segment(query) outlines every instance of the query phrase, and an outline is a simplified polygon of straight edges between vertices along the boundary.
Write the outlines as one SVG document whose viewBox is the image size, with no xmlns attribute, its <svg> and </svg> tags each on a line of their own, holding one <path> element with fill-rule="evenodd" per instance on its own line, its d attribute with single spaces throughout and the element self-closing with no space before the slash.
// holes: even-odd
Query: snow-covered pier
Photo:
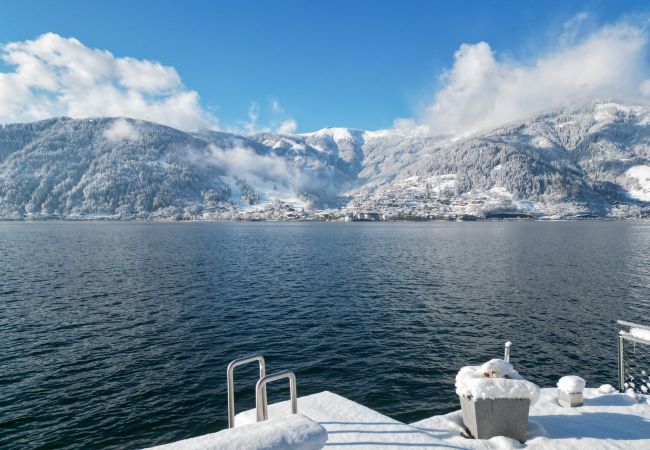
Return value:
<svg viewBox="0 0 650 450">
<path fill-rule="evenodd" d="M 625 366 L 626 341 L 650 347 L 650 327 L 619 321 L 631 330 L 619 333 L 619 386 L 623 393 L 608 384 L 597 387 L 585 387 L 585 380 L 577 376 L 565 376 L 558 382 L 558 387 L 540 388 L 522 377 L 508 361 L 510 346 L 507 342 L 504 360 L 493 359 L 480 366 L 469 366 L 461 369 L 456 378 L 456 391 L 461 400 L 462 410 L 432 417 L 410 424 L 400 422 L 344 397 L 328 391 L 296 398 L 294 373 L 285 371 L 266 377 L 264 357 L 253 355 L 233 361 L 228 369 L 229 405 L 229 422 L 232 428 L 215 433 L 160 446 L 156 450 L 196 450 L 239 449 L 262 450 L 298 449 L 302 450 L 335 449 L 401 449 L 410 447 L 460 449 L 650 449 L 650 397 L 647 393 L 650 385 L 646 359 L 641 365 Z M 234 415 L 233 378 L 234 367 L 256 361 L 260 370 L 260 378 L 256 386 L 257 408 Z M 267 383 L 286 378 L 291 380 L 291 400 L 270 405 L 266 404 L 265 387 Z M 468 430 L 475 435 L 484 439 L 473 439 Z"/>
<path fill-rule="evenodd" d="M 288 415 L 291 406 L 288 401 L 269 405 L 269 421 L 257 423 L 254 409 L 237 414 L 237 427 L 219 432 L 158 447 L 157 450 L 258 449 L 311 449 L 324 447 L 328 449 L 401 449 L 410 447 L 460 449 L 650 449 L 650 404 L 647 397 L 620 393 L 607 385 L 600 388 L 587 388 L 584 393 L 584 405 L 578 408 L 563 408 L 557 402 L 557 388 L 543 388 L 537 402 L 531 406 L 528 430 L 528 440 L 522 444 L 512 439 L 497 437 L 486 440 L 476 440 L 465 437 L 461 411 L 433 417 L 411 424 L 402 423 L 336 394 L 327 391 L 298 398 L 298 415 Z"/>
</svg>

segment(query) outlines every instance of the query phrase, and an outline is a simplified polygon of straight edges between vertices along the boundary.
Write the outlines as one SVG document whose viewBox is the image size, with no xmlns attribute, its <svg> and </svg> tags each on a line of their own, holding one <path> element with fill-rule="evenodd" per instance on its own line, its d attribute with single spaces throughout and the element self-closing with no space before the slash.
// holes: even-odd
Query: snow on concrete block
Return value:
<svg viewBox="0 0 650 450">
<path fill-rule="evenodd" d="M 564 376 L 557 382 L 558 390 L 558 403 L 564 407 L 577 407 L 583 405 L 583 392 L 586 385 L 585 380 L 577 376 Z"/>
<path fill-rule="evenodd" d="M 538 386 L 524 379 L 513 367 L 510 363 L 499 359 L 493 359 L 480 366 L 469 366 L 461 368 L 456 377 L 456 391 L 460 398 L 463 420 L 465 426 L 475 439 L 490 439 L 497 436 L 505 436 L 525 443 L 530 405 L 537 400 L 540 390 Z"/>
<path fill-rule="evenodd" d="M 322 426 L 301 414 L 295 414 L 276 418 L 265 421 L 248 424 L 210 434 L 155 447 L 149 450 L 282 450 L 317 450 L 323 448 L 327 440 L 327 432 Z"/>
<path fill-rule="evenodd" d="M 528 399 L 533 405 L 539 396 L 539 386 L 526 380 L 515 370 L 511 364 L 499 359 L 493 359 L 480 366 L 468 366 L 461 368 L 456 377 L 456 393 L 461 397 L 481 399 L 511 398 L 518 399 Z"/>
<path fill-rule="evenodd" d="M 563 391 L 569 393 L 582 393 L 585 388 L 586 384 L 585 380 L 580 377 L 571 375 L 569 376 L 565 376 L 560 379 L 557 384 L 558 388 Z"/>
</svg>

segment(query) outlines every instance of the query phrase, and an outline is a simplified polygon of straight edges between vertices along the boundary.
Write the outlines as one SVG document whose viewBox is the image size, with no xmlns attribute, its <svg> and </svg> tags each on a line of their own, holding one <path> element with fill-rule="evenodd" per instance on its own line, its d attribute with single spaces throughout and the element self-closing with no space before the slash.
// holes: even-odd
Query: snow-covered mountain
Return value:
<svg viewBox="0 0 650 450">
<path fill-rule="evenodd" d="M 354 200 L 362 207 L 384 208 L 388 205 L 400 205 L 401 214 L 409 214 L 404 205 L 414 208 L 421 216 L 425 210 L 435 214 L 468 214 L 480 216 L 526 214 L 536 217 L 568 217 L 584 215 L 636 217 L 647 214 L 650 200 L 650 106 L 634 106 L 611 102 L 596 102 L 581 106 L 550 112 L 464 139 L 445 141 L 430 146 L 429 151 L 407 166 L 402 168 L 394 179 L 369 190 L 368 182 L 358 188 Z"/>
<path fill-rule="evenodd" d="M 212 131 L 189 133 L 148 122 L 119 118 L 79 119 L 58 118 L 32 123 L 0 126 L 0 217 L 17 219 L 57 217 L 168 218 L 231 218 L 236 217 L 287 218 L 319 216 L 340 217 L 357 212 L 378 212 L 381 216 L 398 218 L 531 216 L 536 217 L 571 217 L 589 215 L 608 217 L 637 217 L 650 215 L 650 107 L 611 102 L 595 102 L 550 112 L 466 138 L 434 137 L 422 129 L 370 131 L 331 127 L 311 133 L 289 135 L 265 133 L 247 136 Z"/>
</svg>

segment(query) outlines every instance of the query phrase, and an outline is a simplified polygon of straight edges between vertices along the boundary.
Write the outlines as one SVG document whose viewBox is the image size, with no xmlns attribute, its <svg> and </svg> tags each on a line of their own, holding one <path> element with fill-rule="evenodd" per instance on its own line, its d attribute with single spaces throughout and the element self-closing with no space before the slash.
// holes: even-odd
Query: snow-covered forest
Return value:
<svg viewBox="0 0 650 450">
<path fill-rule="evenodd" d="M 368 131 L 330 127 L 308 134 L 259 134 L 246 136 L 210 131 L 190 133 L 149 122 L 120 118 L 73 119 L 65 118 L 0 126 L 0 217 L 7 219 L 71 218 L 252 219 L 348 219 L 373 213 L 371 218 L 398 219 L 521 217 L 549 218 L 598 217 L 650 217 L 650 107 L 611 102 L 592 102 L 575 107 L 552 111 L 486 132 L 463 137 L 434 135 L 421 128 Z"/>
</svg>

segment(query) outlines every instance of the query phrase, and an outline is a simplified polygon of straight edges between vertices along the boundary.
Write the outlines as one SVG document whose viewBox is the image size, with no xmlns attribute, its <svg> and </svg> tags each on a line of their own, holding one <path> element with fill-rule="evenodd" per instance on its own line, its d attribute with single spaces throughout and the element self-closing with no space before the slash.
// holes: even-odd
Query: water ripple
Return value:
<svg viewBox="0 0 650 450">
<path fill-rule="evenodd" d="M 225 365 L 233 358 L 259 350 L 266 355 L 270 372 L 290 368 L 297 371 L 300 396 L 328 389 L 406 422 L 458 408 L 452 381 L 458 367 L 500 355 L 504 340 L 513 340 L 513 361 L 520 370 L 539 384 L 553 385 L 559 376 L 571 372 L 582 374 L 590 385 L 616 381 L 615 318 L 650 321 L 649 282 L 650 225 L 632 222 L 493 222 L 489 223 L 357 224 L 199 224 L 114 223 L 0 223 L 0 338 L 4 344 L 0 359 L 0 448 L 138 448 L 217 431 L 226 425 Z M 255 369 L 237 369 L 238 410 L 254 406 Z M 270 386 L 270 401 L 284 399 L 286 386 Z"/>
</svg>

